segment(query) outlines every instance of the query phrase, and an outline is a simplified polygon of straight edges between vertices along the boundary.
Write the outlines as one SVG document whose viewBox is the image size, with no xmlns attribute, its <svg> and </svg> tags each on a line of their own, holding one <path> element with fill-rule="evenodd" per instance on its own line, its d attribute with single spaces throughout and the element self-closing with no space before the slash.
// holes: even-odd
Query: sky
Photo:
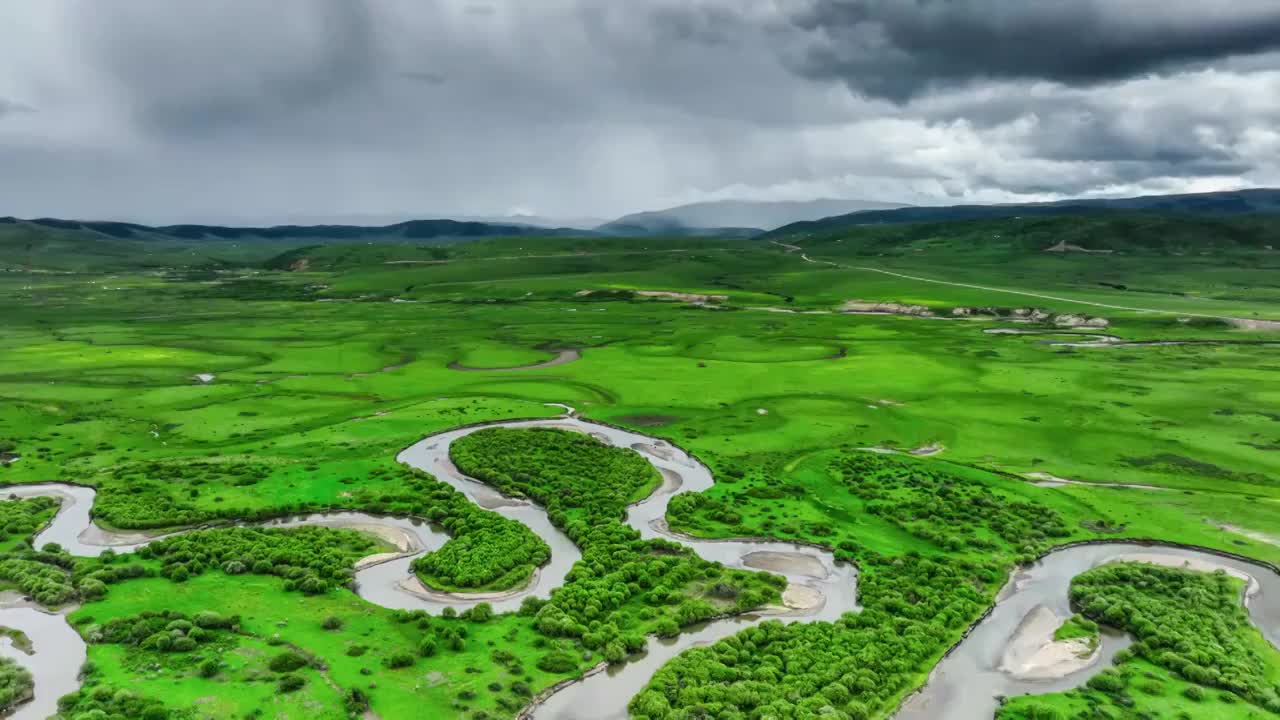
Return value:
<svg viewBox="0 0 1280 720">
<path fill-rule="evenodd" d="M 0 215 L 240 224 L 521 214 L 566 218 L 599 217 L 715 199 L 796 200 L 827 197 L 935 204 L 1188 192 L 1280 185 L 1280 3 L 1276 0 L 357 0 L 223 0 L 197 3 L 168 0 L 8 0 L 0 5 Z"/>
</svg>

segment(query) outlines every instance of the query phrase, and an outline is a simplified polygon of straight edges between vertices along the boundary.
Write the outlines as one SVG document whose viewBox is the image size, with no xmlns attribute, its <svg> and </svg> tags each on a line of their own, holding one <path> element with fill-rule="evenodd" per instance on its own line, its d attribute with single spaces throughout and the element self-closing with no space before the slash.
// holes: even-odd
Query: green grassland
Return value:
<svg viewBox="0 0 1280 720">
<path fill-rule="evenodd" d="M 321 509 L 462 513 L 420 479 L 406 479 L 393 456 L 423 435 L 475 422 L 557 415 L 552 403 L 677 442 L 713 467 L 718 483 L 702 497 L 673 502 L 670 520 L 680 530 L 706 536 L 759 535 L 820 543 L 863 565 L 862 591 L 885 600 L 870 617 L 919 624 L 884 589 L 914 579 L 923 559 L 976 581 L 973 593 L 957 599 L 936 588 L 943 621 L 865 709 L 878 718 L 923 677 L 942 649 L 985 609 L 1014 563 L 1058 543 L 1091 538 L 1147 538 L 1183 542 L 1280 563 L 1280 372 L 1275 333 L 1249 332 L 1202 316 L 1280 318 L 1275 254 L 1250 241 L 1212 246 L 1209 255 L 1129 241 L 1111 255 L 1042 252 L 1068 230 L 1079 244 L 1122 231 L 1089 218 L 1083 228 L 1040 228 L 1024 244 L 974 246 L 992 227 L 922 230 L 912 244 L 858 245 L 856 230 L 837 237 L 782 238 L 805 249 L 794 252 L 762 240 L 519 238 L 424 248 L 341 245 L 298 249 L 264 264 L 265 254 L 192 267 L 169 255 L 144 268 L 116 265 L 55 261 L 57 272 L 0 272 L 0 452 L 0 483 L 71 481 L 95 486 L 110 525 L 153 528 Z M 243 634 L 219 653 L 226 666 L 213 678 L 200 677 L 197 663 L 148 665 L 126 646 L 91 644 L 92 684 L 161 699 L 176 717 L 238 717 L 258 706 L 281 717 L 344 717 L 348 692 L 357 688 L 380 716 L 511 717 L 532 693 L 606 658 L 606 649 L 540 632 L 533 616 L 503 615 L 484 622 L 448 621 L 469 630 L 463 648 L 421 657 L 421 622 L 370 605 L 340 586 L 310 596 L 285 589 L 280 578 L 210 569 L 181 583 L 159 575 L 118 581 L 76 614 L 99 622 L 157 609 L 241 615 Z M 881 473 L 853 462 L 861 448 L 908 449 L 943 447 L 934 458 L 882 457 L 883 467 L 979 492 L 1022 512 L 1050 512 L 1063 534 L 1023 537 L 982 522 L 935 534 L 890 507 L 925 509 L 917 488 L 889 486 L 850 492 L 850 473 Z M 764 308 L 828 311 L 851 299 L 920 303 L 947 315 L 952 307 L 1040 308 L 1109 318 L 1108 332 L 1127 340 L 1208 340 L 1219 344 L 1069 348 L 1046 343 L 1061 338 L 984 334 L 984 328 L 1028 327 L 992 317 L 951 320 L 888 316 L 764 312 Z M 296 692 L 280 694 L 267 668 L 275 637 L 323 661 Z M 816 643 L 854 642 L 871 628 L 806 627 L 771 639 L 795 653 Z M 637 600 L 616 610 L 619 644 L 658 627 Z M 462 372 L 448 367 L 506 368 L 544 361 L 563 348 L 581 349 L 582 359 L 546 369 Z M 704 305 L 634 296 L 635 289 L 727 296 Z M 39 562 L 22 549 L 26 520 L 3 543 L 15 562 Z M 1024 473 L 1042 473 L 1092 484 L 1037 488 Z M 697 576 L 679 590 L 690 601 L 707 598 L 708 579 Z M 1170 708 L 1188 702 L 1162 668 Z M 547 654 L 572 658 L 552 672 L 537 668 Z M 925 282 L 858 268 L 872 268 L 982 288 Z M 396 651 L 413 655 L 407 669 L 383 666 Z M 1061 701 L 1068 718 L 1087 701 L 1073 695 Z M 536 498 L 554 480 L 518 488 Z M 365 657 L 344 654 L 356 642 L 370 646 Z M 330 615 L 343 620 L 340 632 L 321 627 Z M 1107 483 L 1150 485 L 1163 490 L 1109 487 Z M 565 508 L 570 519 L 600 510 Z"/>
</svg>

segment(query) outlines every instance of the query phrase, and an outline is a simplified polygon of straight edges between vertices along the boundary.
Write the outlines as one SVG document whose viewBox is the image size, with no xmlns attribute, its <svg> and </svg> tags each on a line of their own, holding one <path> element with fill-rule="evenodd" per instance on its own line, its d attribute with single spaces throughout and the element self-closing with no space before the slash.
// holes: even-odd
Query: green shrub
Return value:
<svg viewBox="0 0 1280 720">
<path fill-rule="evenodd" d="M 271 671 L 279 673 L 289 673 L 308 665 L 309 661 L 305 656 L 293 651 L 286 651 L 272 658 L 269 662 L 268 666 Z"/>
</svg>

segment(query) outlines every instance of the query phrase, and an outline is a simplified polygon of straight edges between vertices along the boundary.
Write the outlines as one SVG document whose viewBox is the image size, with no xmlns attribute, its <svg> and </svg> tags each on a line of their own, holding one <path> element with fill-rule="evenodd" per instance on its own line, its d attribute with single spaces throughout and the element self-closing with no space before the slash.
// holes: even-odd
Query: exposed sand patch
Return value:
<svg viewBox="0 0 1280 720">
<path fill-rule="evenodd" d="M 118 547 L 138 545 L 179 533 L 182 531 L 163 530 L 145 531 L 146 530 L 124 531 L 103 528 L 95 522 L 91 522 L 89 526 L 80 533 L 78 539 L 89 544 L 107 547 Z"/>
<path fill-rule="evenodd" d="M 648 290 L 628 290 L 634 297 L 699 304 L 707 304 L 729 300 L 727 295 Z M 598 291 L 587 289 L 576 291 L 575 296 L 581 297 L 591 295 Z"/>
<path fill-rule="evenodd" d="M 1250 538 L 1257 541 L 1278 546 L 1280 546 L 1280 536 L 1268 534 L 1251 530 L 1230 524 L 1218 522 L 1213 522 L 1214 525 L 1223 530 Z"/>
<path fill-rule="evenodd" d="M 1090 254 L 1095 254 L 1108 255 L 1113 253 L 1114 251 L 1110 249 L 1100 249 L 1096 250 L 1084 248 L 1084 247 L 1061 240 L 1057 244 L 1045 249 L 1045 252 L 1065 253 L 1070 252 L 1078 252 Z"/>
<path fill-rule="evenodd" d="M 401 580 L 396 585 L 402 590 L 417 597 L 434 601 L 453 602 L 482 601 L 486 602 L 503 600 L 523 594 L 530 588 L 535 586 L 540 575 L 542 568 L 535 568 L 528 581 L 520 586 L 509 590 L 492 592 L 478 592 L 456 593 L 440 591 L 426 586 L 415 574 Z"/>
<path fill-rule="evenodd" d="M 659 468 L 663 481 L 658 489 L 652 492 L 650 496 L 662 494 L 672 494 L 680 488 L 683 484 L 683 477 L 677 472 L 673 470 L 665 468 Z M 631 503 L 632 505 L 645 502 L 648 498 Z"/>
<path fill-rule="evenodd" d="M 805 585 L 789 584 L 782 594 L 782 600 L 785 607 L 791 610 L 802 611 L 813 611 L 825 605 L 825 598 L 821 592 L 815 588 Z"/>
<path fill-rule="evenodd" d="M 939 454 L 946 450 L 946 446 L 939 442 L 936 442 L 905 451 L 900 449 L 883 446 L 862 447 L 857 449 L 862 451 L 888 455 L 896 455 L 905 454 L 920 457 L 926 457 Z M 878 406 L 870 405 L 867 407 L 873 409 L 878 409 Z"/>
<path fill-rule="evenodd" d="M 1233 326 L 1240 329 L 1252 331 L 1280 331 L 1280 320 L 1270 320 L 1237 318 L 1231 318 L 1227 321 Z"/>
<path fill-rule="evenodd" d="M 633 443 L 630 449 L 668 461 L 674 461 L 674 456 L 672 450 L 669 446 L 652 443 Z"/>
<path fill-rule="evenodd" d="M 755 569 L 791 575 L 803 575 L 817 579 L 823 579 L 829 576 L 829 571 L 818 558 L 807 554 L 766 551 L 755 551 L 743 556 L 742 561 L 744 565 Z"/>
<path fill-rule="evenodd" d="M 921 316 L 933 316 L 934 314 L 928 307 L 921 305 L 916 305 L 893 302 L 877 302 L 858 300 L 848 300 L 839 308 L 839 312 L 855 314 L 883 314 Z"/>
<path fill-rule="evenodd" d="M 1091 648 L 1088 640 L 1082 638 L 1060 641 L 1054 641 L 1054 633 L 1064 620 L 1047 607 L 1039 604 L 1026 615 L 1007 644 L 999 666 L 1000 670 L 1018 679 L 1027 680 L 1041 680 L 1061 678 L 1089 667 L 1100 658 L 1100 643 Z"/>
<path fill-rule="evenodd" d="M 1090 482 L 1069 479 L 1060 477 L 1044 472 L 1028 472 L 1022 476 L 1034 481 L 1033 484 L 1039 487 L 1060 487 L 1071 485 L 1111 488 L 1122 488 L 1155 491 L 1170 491 L 1171 488 L 1149 485 L 1125 483 Z"/>
<path fill-rule="evenodd" d="M 1063 314 L 1052 317 L 1051 322 L 1058 327 L 1068 327 L 1073 328 L 1077 327 L 1100 328 L 1104 328 L 1109 327 L 1110 321 L 1105 318 L 1073 314 Z"/>
<path fill-rule="evenodd" d="M 825 315 L 832 314 L 832 311 L 826 310 L 802 310 L 774 307 L 751 306 L 745 309 L 751 310 L 787 314 L 818 315 Z"/>
<path fill-rule="evenodd" d="M 422 545 L 414 534 L 404 529 L 387 525 L 355 522 L 349 523 L 338 522 L 330 525 L 332 527 L 348 529 L 373 535 L 393 546 L 399 553 L 410 552 L 415 552 L 422 549 Z"/>
<path fill-rule="evenodd" d="M 385 553 L 379 553 L 367 556 L 356 561 L 353 567 L 357 571 L 383 563 L 395 560 L 402 557 L 406 554 L 402 552 L 387 552 Z"/>
<path fill-rule="evenodd" d="M 634 291 L 634 295 L 641 297 L 654 298 L 664 300 L 672 300 L 685 302 L 704 303 L 722 301 L 729 299 L 727 295 L 717 294 L 704 294 L 662 291 L 640 290 Z"/>
<path fill-rule="evenodd" d="M 1124 342 L 1122 338 L 1112 335 L 1093 333 L 1080 333 L 1063 330 L 1030 329 L 1020 328 L 988 328 L 983 330 L 983 334 L 1000 335 L 1020 335 L 1025 336 L 1044 335 L 1062 337 L 1078 337 L 1083 341 L 1061 341 L 1049 343 L 1053 345 L 1066 345 L 1074 343 L 1081 347 L 1120 344 Z"/>
</svg>

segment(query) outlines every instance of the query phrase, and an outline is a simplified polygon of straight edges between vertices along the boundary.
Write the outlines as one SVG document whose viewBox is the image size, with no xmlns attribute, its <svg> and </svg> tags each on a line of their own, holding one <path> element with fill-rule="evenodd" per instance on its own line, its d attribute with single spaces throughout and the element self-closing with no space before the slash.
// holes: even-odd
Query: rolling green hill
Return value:
<svg viewBox="0 0 1280 720">
<path fill-rule="evenodd" d="M 497 237 L 567 237 L 583 235 L 583 231 L 448 220 L 420 220 L 375 227 L 340 225 L 252 227 L 230 227 L 199 225 L 148 226 L 128 223 L 47 219 L 24 220 L 7 217 L 0 219 L 0 269 L 74 271 L 183 266 L 215 266 L 257 264 L 295 247 L 363 243 L 424 245 Z"/>
<path fill-rule="evenodd" d="M 1255 189 L 1226 192 L 1147 196 L 1119 199 L 1076 199 L 1044 203 L 989 205 L 961 205 L 937 207 L 910 207 L 894 209 L 861 211 L 810 221 L 796 222 L 773 231 L 773 236 L 792 236 L 808 233 L 823 233 L 853 226 L 1041 216 L 1092 215 L 1120 212 L 1150 212 L 1183 216 L 1204 216 L 1217 217 L 1280 213 L 1280 189 Z"/>
<path fill-rule="evenodd" d="M 1267 251 L 1280 246 L 1280 215 L 1254 215 L 1231 217 L 1208 217 L 1146 213 L 1108 212 L 1099 214 L 1019 217 L 868 225 L 810 224 L 769 234 L 765 238 L 841 255 L 895 255 L 924 252 L 971 253 L 1019 255 L 1046 252 L 1166 254 L 1237 251 Z"/>
</svg>

